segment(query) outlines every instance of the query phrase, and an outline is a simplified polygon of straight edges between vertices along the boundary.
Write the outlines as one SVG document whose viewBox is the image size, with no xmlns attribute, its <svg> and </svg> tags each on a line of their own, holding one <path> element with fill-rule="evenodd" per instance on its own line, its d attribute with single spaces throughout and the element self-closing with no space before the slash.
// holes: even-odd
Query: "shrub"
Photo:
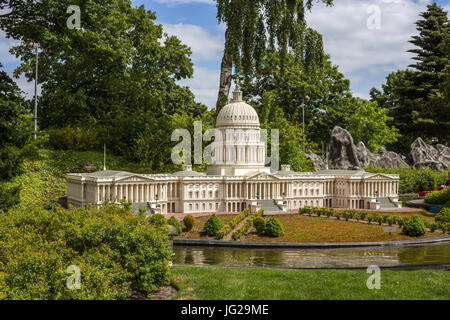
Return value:
<svg viewBox="0 0 450 320">
<path fill-rule="evenodd" d="M 150 295 L 163 285 L 169 285 L 169 263 L 171 256 L 167 228 L 150 224 L 147 218 L 134 215 L 122 208 L 112 205 L 99 209 L 84 209 L 65 210 L 59 207 L 49 211 L 41 207 L 32 207 L 22 210 L 13 209 L 0 216 L 0 295 L 3 299 L 26 300 L 105 299 L 131 299 L 132 294 Z M 69 290 L 66 286 L 66 282 L 70 275 L 66 274 L 67 268 L 73 264 L 80 268 L 82 280 L 80 290 Z"/>
<path fill-rule="evenodd" d="M 264 218 L 260 217 L 258 217 L 253 220 L 253 225 L 255 228 L 258 234 L 263 235 L 265 231 L 265 222 Z"/>
<path fill-rule="evenodd" d="M 167 221 L 163 214 L 152 214 L 148 219 L 149 223 L 155 226 L 162 226 L 167 225 Z"/>
<path fill-rule="evenodd" d="M 372 215 L 368 215 L 367 218 L 367 220 L 369 224 L 373 221 L 374 221 L 374 217 Z"/>
<path fill-rule="evenodd" d="M 272 237 L 279 237 L 283 235 L 284 234 L 284 230 L 283 226 L 280 221 L 276 218 L 271 218 L 267 220 L 266 224 L 265 233 Z"/>
<path fill-rule="evenodd" d="M 439 222 L 439 227 L 445 235 L 450 229 L 450 223 L 446 222 L 441 222 L 440 224 Z"/>
<path fill-rule="evenodd" d="M 6 210 L 20 203 L 20 186 L 10 187 L 9 187 L 4 183 L 0 183 L 0 213 L 2 210 Z"/>
<path fill-rule="evenodd" d="M 418 237 L 423 235 L 426 234 L 427 230 L 423 221 L 418 215 L 415 215 L 403 222 L 403 232 L 405 235 Z"/>
<path fill-rule="evenodd" d="M 221 239 L 223 238 L 229 233 L 242 221 L 247 217 L 251 214 L 250 213 L 249 209 L 244 209 L 240 214 L 235 217 L 226 225 L 221 228 L 216 234 L 216 239 L 220 240 Z"/>
<path fill-rule="evenodd" d="M 246 221 L 244 225 L 242 226 L 232 234 L 232 239 L 236 241 L 240 239 L 253 225 L 253 221 L 259 217 L 262 217 L 264 211 L 262 209 L 258 211 Z"/>
<path fill-rule="evenodd" d="M 51 130 L 49 132 L 49 143 L 52 148 L 58 150 L 64 150 L 87 151 L 92 150 L 95 146 L 97 140 L 97 136 L 96 132 L 90 129 L 74 128 L 68 127 L 64 127 L 66 128 Z"/>
<path fill-rule="evenodd" d="M 437 204 L 441 204 L 443 205 L 450 201 L 450 187 L 443 189 L 443 190 L 427 194 L 425 197 L 425 201 L 426 203 Z"/>
<path fill-rule="evenodd" d="M 177 231 L 178 234 L 181 234 L 182 232 L 182 227 L 180 222 L 173 216 L 171 217 L 170 217 L 168 221 L 166 222 L 170 225 L 175 227 Z"/>
<path fill-rule="evenodd" d="M 186 215 L 183 219 L 183 223 L 185 227 L 188 232 L 194 227 L 196 220 L 192 215 Z"/>
<path fill-rule="evenodd" d="M 435 221 L 438 223 L 450 223 L 450 209 L 448 208 L 442 208 L 439 213 L 435 216 Z"/>
<path fill-rule="evenodd" d="M 438 224 L 436 223 L 432 223 L 430 226 L 430 230 L 433 234 L 438 228 Z"/>
<path fill-rule="evenodd" d="M 208 236 L 216 236 L 216 235 L 218 232 L 223 226 L 223 225 L 222 221 L 218 218 L 216 214 L 213 214 L 205 223 L 204 227 L 205 231 Z"/>
</svg>

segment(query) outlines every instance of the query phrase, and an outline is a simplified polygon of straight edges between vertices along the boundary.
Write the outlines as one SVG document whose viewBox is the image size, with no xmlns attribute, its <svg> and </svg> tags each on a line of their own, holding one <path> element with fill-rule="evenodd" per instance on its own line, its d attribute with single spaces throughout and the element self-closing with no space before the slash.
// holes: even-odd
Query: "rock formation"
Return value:
<svg viewBox="0 0 450 320">
<path fill-rule="evenodd" d="M 316 171 L 325 170 L 327 167 L 326 162 L 319 156 L 314 153 L 310 152 L 309 153 L 305 153 L 306 158 L 310 160 L 313 163 L 315 172 Z"/>
<path fill-rule="evenodd" d="M 401 157 L 401 156 L 394 152 L 390 152 L 383 148 L 379 148 L 378 154 L 374 154 L 365 146 L 363 142 L 359 142 L 356 147 L 359 161 L 362 166 L 364 167 L 372 165 L 381 168 L 395 168 L 408 167 L 408 165 Z"/>
<path fill-rule="evenodd" d="M 408 167 L 408 164 L 402 159 L 400 155 L 394 152 L 387 151 L 385 148 L 381 147 L 379 150 L 375 166 L 382 168 L 397 168 Z"/>
<path fill-rule="evenodd" d="M 353 139 L 348 131 L 336 125 L 332 132 L 329 147 L 328 145 L 327 161 L 329 169 L 338 169 L 357 170 L 361 169 L 361 167 L 357 154 L 355 145 L 353 143 Z"/>
<path fill-rule="evenodd" d="M 438 145 L 436 149 L 432 146 L 425 143 L 419 136 L 411 145 L 411 151 L 410 153 L 414 163 L 414 167 L 419 168 L 430 168 L 436 170 L 446 170 L 450 163 L 450 148 L 443 145 Z"/>
<path fill-rule="evenodd" d="M 363 142 L 359 142 L 356 146 L 356 150 L 359 162 L 360 162 L 361 166 L 366 167 L 371 165 L 373 166 L 377 166 L 377 157 L 367 148 Z"/>
</svg>

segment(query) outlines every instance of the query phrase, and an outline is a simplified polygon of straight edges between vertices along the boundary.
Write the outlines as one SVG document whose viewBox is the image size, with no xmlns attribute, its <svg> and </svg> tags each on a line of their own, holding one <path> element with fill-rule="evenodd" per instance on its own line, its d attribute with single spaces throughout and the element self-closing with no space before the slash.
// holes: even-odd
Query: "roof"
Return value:
<svg viewBox="0 0 450 320">
<path fill-rule="evenodd" d="M 254 108 L 242 100 L 242 92 L 237 88 L 233 93 L 234 98 L 232 103 L 225 105 L 220 111 L 217 117 L 216 122 L 216 127 L 218 128 L 222 127 L 237 126 L 245 126 L 258 127 L 260 126 L 258 114 Z"/>
<path fill-rule="evenodd" d="M 102 170 L 104 171 L 99 171 L 91 173 L 85 173 L 81 174 L 84 176 L 91 177 L 117 177 L 133 175 L 134 174 L 124 171 L 106 170 Z"/>
<path fill-rule="evenodd" d="M 315 172 L 314 174 L 318 174 L 335 175 L 363 175 L 367 174 L 367 172 L 363 170 L 342 170 L 336 169 L 332 170 L 330 169 L 328 170 L 323 170 Z"/>
<path fill-rule="evenodd" d="M 172 174 L 172 175 L 177 176 L 204 176 L 204 173 L 200 173 L 195 171 L 190 171 L 184 170 L 186 171 L 179 171 Z"/>
</svg>

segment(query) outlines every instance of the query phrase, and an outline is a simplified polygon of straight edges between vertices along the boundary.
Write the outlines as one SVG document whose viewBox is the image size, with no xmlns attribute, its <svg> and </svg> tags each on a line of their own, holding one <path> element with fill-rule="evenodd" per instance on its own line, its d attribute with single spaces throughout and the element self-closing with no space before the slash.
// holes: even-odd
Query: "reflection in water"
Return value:
<svg viewBox="0 0 450 320">
<path fill-rule="evenodd" d="M 172 263 L 176 264 L 215 265 L 238 266 L 267 267 L 310 268 L 345 267 L 365 267 L 369 265 L 388 266 L 434 264 L 443 264 L 450 263 L 450 244 L 433 244 L 424 246 L 392 247 L 328 249 L 288 249 L 234 248 L 212 247 L 202 246 L 196 247 L 174 246 L 175 257 Z"/>
</svg>

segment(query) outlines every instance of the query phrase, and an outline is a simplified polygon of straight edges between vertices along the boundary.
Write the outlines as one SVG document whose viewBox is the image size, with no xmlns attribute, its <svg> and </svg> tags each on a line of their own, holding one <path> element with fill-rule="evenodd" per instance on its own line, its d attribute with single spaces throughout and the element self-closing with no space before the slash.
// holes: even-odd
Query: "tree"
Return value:
<svg viewBox="0 0 450 320">
<path fill-rule="evenodd" d="M 252 76 L 252 82 L 243 85 L 243 89 L 249 102 L 255 106 L 261 105 L 264 92 L 270 92 L 278 106 L 290 123 L 300 128 L 302 123 L 302 104 L 305 102 L 305 111 L 306 135 L 308 140 L 319 145 L 328 141 L 332 130 L 337 125 L 346 127 L 346 117 L 354 112 L 355 99 L 352 95 L 350 89 L 350 81 L 339 72 L 338 67 L 333 65 L 327 56 L 323 62 L 322 75 L 317 75 L 314 70 L 308 68 L 294 54 L 288 54 L 284 57 L 286 65 L 283 69 L 279 52 L 266 52 L 259 67 L 254 66 Z M 310 97 L 309 102 L 305 101 L 306 94 Z"/>
<path fill-rule="evenodd" d="M 26 107 L 20 90 L 15 83 L 7 74 L 4 70 L 0 70 L 0 179 L 7 180 L 20 173 L 25 156 L 33 151 L 35 147 L 33 139 L 33 119 Z M 0 68 L 4 67 L 0 63 Z"/>
<path fill-rule="evenodd" d="M 409 50 L 414 56 L 415 63 L 409 66 L 413 69 L 400 70 L 389 75 L 385 84 L 382 88 L 383 92 L 373 89 L 371 92 L 372 100 L 378 102 L 379 106 L 389 108 L 389 115 L 393 117 L 395 123 L 403 137 L 392 147 L 395 151 L 407 154 L 411 143 L 420 136 L 430 143 L 436 141 L 447 144 L 450 139 L 450 118 L 448 94 L 448 81 L 450 66 L 450 53 L 448 46 L 450 31 L 450 24 L 445 11 L 435 3 L 427 6 L 427 11 L 420 15 L 423 19 L 416 21 L 418 33 L 410 42 L 415 45 L 414 49 Z"/>
<path fill-rule="evenodd" d="M 110 0 L 99 2 L 83 0 L 74 1 L 70 0 L 57 1 L 44 0 L 40 2 L 28 2 L 26 12 L 35 11 L 34 15 L 21 18 L 18 23 L 7 18 L 0 21 L 9 36 L 25 41 L 23 45 L 14 48 L 12 52 L 22 59 L 22 64 L 16 71 L 16 75 L 23 73 L 31 80 L 34 76 L 34 58 L 25 45 L 30 39 L 39 43 L 42 50 L 40 54 L 40 72 L 39 81 L 42 85 L 42 97 L 39 104 L 39 121 L 41 128 L 60 127 L 68 125 L 91 126 L 136 113 L 152 112 L 158 115 L 166 114 L 170 115 L 180 110 L 199 115 L 207 109 L 194 101 L 194 96 L 188 88 L 178 86 L 175 81 L 191 77 L 193 72 L 192 62 L 189 57 L 192 51 L 175 37 L 164 35 L 162 26 L 154 23 L 156 15 L 142 6 L 133 8 L 130 0 Z M 82 13 L 81 19 L 83 30 L 68 29 L 66 25 L 68 5 L 79 5 Z"/>
<path fill-rule="evenodd" d="M 289 48 L 304 58 L 306 64 L 313 66 L 315 64 L 321 65 L 323 57 L 323 48 L 321 35 L 313 30 L 306 27 L 305 16 L 305 11 L 312 8 L 313 0 L 256 0 L 252 1 L 242 0 L 217 0 L 218 12 L 217 16 L 219 21 L 225 23 L 227 27 L 225 34 L 225 47 L 221 66 L 220 85 L 217 103 L 217 109 L 221 108 L 227 101 L 232 80 L 232 70 L 234 66 L 246 76 L 246 80 L 249 80 L 249 76 L 253 63 L 259 64 L 260 60 L 267 48 L 273 51 L 277 46 L 283 57 L 287 53 Z M 325 4 L 332 5 L 333 0 L 320 0 Z"/>
<path fill-rule="evenodd" d="M 387 115 L 389 109 L 379 108 L 376 102 L 371 102 L 361 99 L 357 99 L 357 103 L 355 106 L 355 112 L 347 118 L 348 124 L 347 129 L 351 134 L 355 143 L 361 141 L 373 152 L 378 152 L 379 147 L 383 147 L 389 144 L 396 142 L 399 136 L 398 129 L 395 127 L 390 127 L 387 123 L 393 120 L 393 118 Z"/>
</svg>

